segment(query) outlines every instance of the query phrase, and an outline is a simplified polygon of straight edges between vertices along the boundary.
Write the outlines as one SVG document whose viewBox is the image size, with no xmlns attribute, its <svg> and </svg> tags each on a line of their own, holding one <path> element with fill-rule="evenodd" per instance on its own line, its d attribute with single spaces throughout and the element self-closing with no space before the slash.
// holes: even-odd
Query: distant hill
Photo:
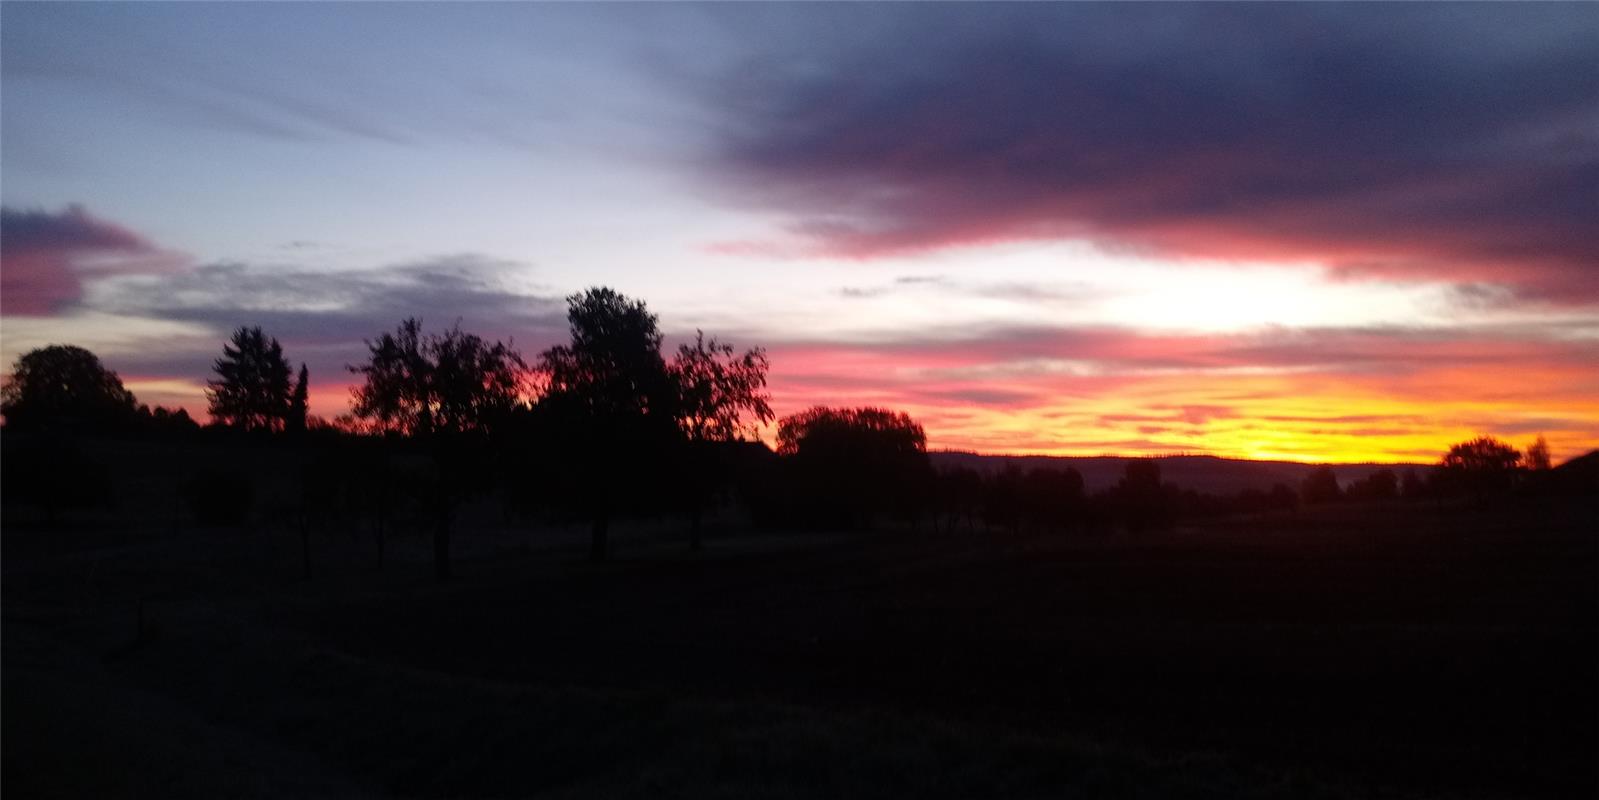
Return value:
<svg viewBox="0 0 1599 800">
<path fill-rule="evenodd" d="M 1233 459 L 1202 455 L 1158 456 L 1162 478 L 1183 488 L 1211 494 L 1234 494 L 1246 489 L 1269 490 L 1274 484 L 1284 483 L 1297 489 L 1308 473 L 1319 465 L 1282 461 L 1264 461 Z M 1121 478 L 1129 457 L 1080 457 L 981 455 L 972 452 L 929 452 L 934 468 L 962 466 L 985 472 L 998 471 L 1013 463 L 1025 471 L 1035 467 L 1072 467 L 1082 475 L 1086 489 L 1091 492 L 1111 487 Z M 1428 464 L 1333 464 L 1333 469 L 1341 484 L 1345 486 L 1381 469 L 1391 469 L 1402 476 L 1404 469 L 1426 470 L 1432 466 Z"/>
</svg>

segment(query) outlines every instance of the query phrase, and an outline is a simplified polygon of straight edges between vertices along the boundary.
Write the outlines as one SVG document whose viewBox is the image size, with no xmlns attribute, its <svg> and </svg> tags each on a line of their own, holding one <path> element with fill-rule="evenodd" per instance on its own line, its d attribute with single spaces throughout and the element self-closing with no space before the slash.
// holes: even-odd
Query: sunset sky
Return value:
<svg viewBox="0 0 1599 800">
<path fill-rule="evenodd" d="M 231 328 L 260 324 L 311 370 L 314 414 L 346 412 L 349 374 L 369 339 L 410 315 L 513 341 L 529 356 L 565 337 L 564 295 L 604 284 L 649 302 L 673 344 L 697 329 L 770 352 L 773 405 L 784 414 L 815 404 L 891 406 L 916 416 L 934 448 L 1060 454 L 1195 452 L 1311 461 L 1434 460 L 1450 443 L 1485 432 L 1523 447 L 1541 432 L 1559 459 L 1599 446 L 1599 4 L 1007 5 L 4 4 L 0 11 L 0 347 L 6 364 L 33 347 L 66 342 L 93 349 L 146 404 L 181 405 L 204 418 L 203 384 Z"/>
</svg>

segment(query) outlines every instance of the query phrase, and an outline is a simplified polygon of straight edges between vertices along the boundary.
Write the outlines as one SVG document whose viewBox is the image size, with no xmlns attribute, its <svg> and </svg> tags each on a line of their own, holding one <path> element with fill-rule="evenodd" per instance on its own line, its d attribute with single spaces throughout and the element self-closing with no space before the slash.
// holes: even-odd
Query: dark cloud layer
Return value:
<svg viewBox="0 0 1599 800">
<path fill-rule="evenodd" d="M 1349 277 L 1450 279 L 1508 284 L 1524 295 L 1576 302 L 1599 301 L 1599 4 L 1368 5 L 1068 5 L 886 9 L 813 8 L 807 24 L 856 31 L 814 48 L 767 47 L 705 90 L 724 120 L 713 161 L 737 200 L 791 213 L 793 240 L 771 248 L 861 257 L 998 241 L 1085 237 L 1104 245 L 1201 258 L 1322 260 Z M 727 243 L 718 249 L 760 251 L 762 243 Z"/>
<path fill-rule="evenodd" d="M 122 273 L 159 272 L 170 268 L 176 260 L 133 231 L 90 215 L 83 207 L 72 205 L 59 212 L 0 208 L 0 314 L 49 315 L 81 299 L 84 278 Z"/>
<path fill-rule="evenodd" d="M 514 265 L 468 254 L 366 271 L 326 272 L 301 268 L 217 263 L 168 277 L 129 279 L 108 288 L 100 308 L 117 313 L 204 324 L 222 333 L 240 326 L 260 326 L 281 340 L 292 360 L 308 362 L 317 382 L 344 383 L 350 380 L 344 366 L 361 361 L 366 353 L 362 341 L 394 329 L 404 317 L 421 317 L 427 329 L 438 330 L 459 322 L 464 329 L 488 338 L 511 340 L 528 355 L 561 338 L 566 330 L 564 301 L 558 297 L 530 293 L 507 285 L 504 278 Z M 207 375 L 216 352 L 175 350 L 143 357 L 123 358 L 129 369 L 150 374 Z"/>
</svg>

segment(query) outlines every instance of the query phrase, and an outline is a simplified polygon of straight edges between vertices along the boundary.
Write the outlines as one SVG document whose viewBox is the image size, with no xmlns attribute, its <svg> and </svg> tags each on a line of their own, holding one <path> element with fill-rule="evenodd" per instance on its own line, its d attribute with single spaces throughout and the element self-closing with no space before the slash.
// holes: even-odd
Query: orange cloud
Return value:
<svg viewBox="0 0 1599 800">
<path fill-rule="evenodd" d="M 772 390 L 781 414 L 815 404 L 875 404 L 906 410 L 925 424 L 931 447 L 994 452 L 1072 455 L 1200 452 L 1237 457 L 1351 462 L 1433 460 L 1453 442 L 1487 432 L 1521 444 L 1542 433 L 1561 458 L 1599 447 L 1599 407 L 1586 400 L 1599 394 L 1599 343 L 1542 338 L 1526 332 L 1304 331 L 1243 335 L 1179 336 L 1096 330 L 939 343 L 811 344 L 773 347 Z"/>
</svg>

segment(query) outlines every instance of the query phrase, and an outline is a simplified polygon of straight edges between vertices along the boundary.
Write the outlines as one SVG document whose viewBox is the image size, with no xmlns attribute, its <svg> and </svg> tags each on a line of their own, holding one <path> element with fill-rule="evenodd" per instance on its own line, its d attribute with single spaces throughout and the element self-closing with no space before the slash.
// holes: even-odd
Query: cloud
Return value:
<svg viewBox="0 0 1599 800">
<path fill-rule="evenodd" d="M 448 256 L 368 270 L 328 272 L 301 267 L 229 263 L 205 265 L 177 275 L 128 277 L 99 282 L 89 298 L 97 307 L 118 314 L 205 325 L 222 335 L 239 326 L 259 326 L 282 341 L 291 359 L 307 361 L 317 379 L 348 383 L 345 365 L 360 361 L 366 353 L 362 341 L 392 330 L 404 317 L 419 316 L 430 330 L 460 322 L 464 329 L 489 338 L 514 340 L 519 348 L 538 348 L 562 338 L 566 331 L 564 299 L 519 286 L 514 279 L 522 267 L 513 263 L 469 254 Z M 207 375 L 216 352 L 174 349 L 145 356 L 124 357 L 129 369 L 152 375 Z"/>
<path fill-rule="evenodd" d="M 778 210 L 790 219 L 786 238 L 722 245 L 726 252 L 866 258 L 1016 240 L 1087 239 L 1109 248 L 1193 258 L 1324 263 L 1349 279 L 1450 280 L 1507 284 L 1523 296 L 1587 304 L 1599 299 L 1599 72 L 1593 69 L 1599 5 L 1514 6 L 1067 6 L 816 10 L 814 24 L 863 30 L 803 56 L 774 47 L 703 86 L 704 98 L 723 115 L 711 159 L 730 202 Z"/>
<path fill-rule="evenodd" d="M 943 335 L 932 332 L 847 340 L 764 340 L 772 360 L 771 388 L 780 414 L 815 404 L 842 405 L 876 404 L 906 410 L 925 424 L 935 447 L 988 451 L 1089 454 L 1103 451 L 1107 441 L 1123 441 L 1134 452 L 1205 452 L 1246 457 L 1360 461 L 1434 458 L 1452 443 L 1484 432 L 1508 437 L 1541 431 L 1567 456 L 1599 444 L 1599 416 L 1585 399 L 1599 390 L 1591 365 L 1599 362 L 1599 340 L 1562 323 L 1544 325 L 1480 325 L 1443 328 L 1382 326 L 1296 329 L 1267 328 L 1243 333 L 1175 334 L 1112 327 L 996 328 Z"/>
<path fill-rule="evenodd" d="M 90 215 L 82 206 L 71 205 L 59 212 L 0 208 L 0 314 L 34 316 L 54 314 L 80 301 L 85 280 L 113 275 L 168 272 L 182 261 L 180 256 L 162 250 L 132 230 Z"/>
</svg>

